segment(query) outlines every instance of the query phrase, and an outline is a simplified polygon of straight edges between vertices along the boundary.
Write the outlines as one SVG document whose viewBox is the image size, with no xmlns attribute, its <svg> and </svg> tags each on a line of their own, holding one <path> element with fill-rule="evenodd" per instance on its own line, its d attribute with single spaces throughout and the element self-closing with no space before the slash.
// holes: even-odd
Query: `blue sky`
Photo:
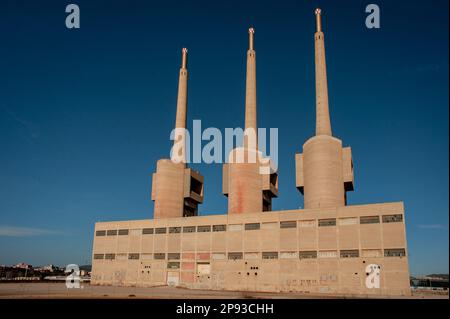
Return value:
<svg viewBox="0 0 450 319">
<path fill-rule="evenodd" d="M 35 265 L 46 264 L 90 263 L 93 229 L 96 221 L 152 218 L 153 205 L 150 198 L 151 175 L 159 158 L 168 157 L 171 145 L 169 134 L 174 123 L 180 51 L 184 45 L 189 48 L 189 123 L 201 118 L 203 127 L 241 127 L 244 121 L 245 67 L 248 26 L 256 29 L 258 104 L 258 126 L 279 128 L 279 198 L 273 201 L 273 209 L 294 209 L 303 206 L 303 198 L 295 188 L 294 155 L 314 132 L 314 7 L 322 7 L 326 47 L 331 117 L 334 135 L 352 148 L 355 167 L 355 191 L 349 194 L 349 205 L 404 200 L 411 274 L 448 273 L 448 194 L 449 188 L 448 153 L 448 1 L 375 1 L 381 8 L 381 29 L 365 28 L 365 1 L 263 1 L 189 2 L 157 1 L 75 1 L 81 8 L 81 29 L 65 29 L 65 1 L 9 1 L 1 5 L 0 26 L 0 265 L 24 261 Z M 227 201 L 221 193 L 221 165 L 195 164 L 205 177 L 205 199 L 199 214 L 226 213 Z"/>
</svg>

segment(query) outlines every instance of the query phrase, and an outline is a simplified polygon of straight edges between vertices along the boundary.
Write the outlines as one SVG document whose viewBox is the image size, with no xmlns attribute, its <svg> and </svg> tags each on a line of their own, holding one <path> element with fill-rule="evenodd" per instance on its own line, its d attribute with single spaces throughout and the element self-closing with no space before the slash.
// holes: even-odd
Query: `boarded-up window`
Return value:
<svg viewBox="0 0 450 319">
<path fill-rule="evenodd" d="M 130 229 L 129 232 L 129 234 L 133 236 L 137 236 L 141 235 L 142 232 L 141 229 Z"/>
<path fill-rule="evenodd" d="M 97 231 L 96 232 L 96 236 L 105 236 L 106 235 L 106 231 L 104 230 L 99 230 Z"/>
<path fill-rule="evenodd" d="M 405 249 L 401 248 L 399 249 L 385 249 L 384 252 L 384 256 L 387 257 L 401 257 L 406 256 L 406 254 Z"/>
<path fill-rule="evenodd" d="M 340 257 L 343 258 L 355 258 L 359 257 L 359 250 L 341 250 L 340 253 Z"/>
<path fill-rule="evenodd" d="M 180 258 L 180 253 L 168 253 L 168 260 L 179 260 Z"/>
<path fill-rule="evenodd" d="M 362 252 L 362 257 L 380 257 L 382 256 L 381 249 L 363 249 Z"/>
<path fill-rule="evenodd" d="M 358 224 L 358 221 L 357 217 L 350 217 L 346 218 L 340 218 L 339 221 L 339 225 L 342 226 L 350 225 L 354 225 Z"/>
<path fill-rule="evenodd" d="M 278 259 L 278 252 L 262 252 L 262 259 Z"/>
<path fill-rule="evenodd" d="M 179 269 L 180 267 L 180 262 L 168 262 L 167 264 L 167 268 L 170 269 Z"/>
<path fill-rule="evenodd" d="M 128 256 L 126 253 L 119 253 L 116 255 L 116 259 L 119 260 L 126 260 Z"/>
<path fill-rule="evenodd" d="M 153 254 L 149 253 L 142 253 L 141 255 L 141 259 L 144 260 L 151 260 L 153 256 Z"/>
<path fill-rule="evenodd" d="M 224 225 L 213 225 L 213 231 L 215 232 L 226 231 L 226 225 L 222 224 Z"/>
<path fill-rule="evenodd" d="M 281 221 L 280 224 L 280 228 L 296 228 L 297 226 L 297 222 L 295 221 Z"/>
<path fill-rule="evenodd" d="M 260 228 L 260 223 L 246 223 L 245 226 L 245 230 L 259 230 Z"/>
<path fill-rule="evenodd" d="M 118 235 L 127 235 L 129 234 L 129 230 L 127 229 L 119 229 L 118 231 Z"/>
<path fill-rule="evenodd" d="M 212 259 L 215 260 L 224 260 L 226 258 L 226 254 L 224 253 L 212 253 Z"/>
<path fill-rule="evenodd" d="M 209 275 L 211 271 L 211 268 L 209 263 L 198 263 L 197 266 L 197 273 L 200 275 Z"/>
<path fill-rule="evenodd" d="M 379 216 L 361 216 L 360 219 L 360 224 L 371 224 L 380 223 L 380 220 Z"/>
<path fill-rule="evenodd" d="M 94 254 L 94 259 L 100 260 L 98 259 L 104 259 L 104 254 Z"/>
<path fill-rule="evenodd" d="M 259 253 L 255 252 L 245 252 L 244 257 L 246 259 L 258 259 L 259 257 Z"/>
<path fill-rule="evenodd" d="M 401 222 L 402 222 L 403 218 L 403 215 L 399 214 L 394 214 L 396 215 L 383 215 L 382 218 L 383 223 Z"/>
<path fill-rule="evenodd" d="M 198 226 L 197 228 L 197 232 L 210 232 L 211 230 L 211 226 L 209 225 L 206 225 L 202 226 Z"/>
<path fill-rule="evenodd" d="M 196 228 L 195 226 L 186 226 L 184 227 L 183 228 L 183 233 L 191 233 L 195 232 Z"/>
<path fill-rule="evenodd" d="M 145 228 L 142 230 L 142 234 L 152 234 L 154 233 L 154 229 L 152 228 Z"/>
<path fill-rule="evenodd" d="M 160 228 L 156 228 L 155 230 L 155 234 L 165 234 L 167 231 L 168 230 L 164 227 Z"/>
<path fill-rule="evenodd" d="M 115 254 L 105 254 L 105 259 L 110 260 L 116 259 L 115 258 Z"/>
<path fill-rule="evenodd" d="M 154 253 L 154 259 L 157 260 L 164 260 L 165 258 L 165 253 Z"/>
<path fill-rule="evenodd" d="M 302 259 L 308 259 L 317 258 L 317 251 L 300 251 L 299 254 L 299 258 Z"/>
<path fill-rule="evenodd" d="M 263 230 L 270 229 L 277 229 L 278 227 L 278 223 L 276 222 L 263 222 L 261 225 L 261 229 L 265 229 Z"/>
<path fill-rule="evenodd" d="M 139 258 L 139 253 L 130 253 L 128 257 L 128 259 L 133 260 L 138 260 Z"/>
<path fill-rule="evenodd" d="M 333 250 L 328 250 L 326 251 L 319 251 L 318 253 L 318 257 L 321 258 L 336 258 L 337 256 L 337 251 Z"/>
<path fill-rule="evenodd" d="M 170 227 L 169 229 L 169 233 L 181 233 L 181 227 Z"/>
<path fill-rule="evenodd" d="M 280 258 L 283 259 L 296 259 L 298 255 L 298 253 L 296 252 L 280 252 Z"/>
<path fill-rule="evenodd" d="M 228 225 L 228 230 L 231 231 L 241 231 L 242 229 L 242 224 L 230 224 L 232 225 Z"/>
<path fill-rule="evenodd" d="M 243 253 L 241 252 L 229 252 L 228 254 L 228 258 L 229 260 L 233 260 L 242 259 L 243 257 Z"/>
<path fill-rule="evenodd" d="M 113 236 L 117 235 L 117 230 L 107 230 L 107 236 Z"/>
<path fill-rule="evenodd" d="M 319 219 L 318 226 L 320 227 L 335 226 L 336 224 L 336 220 L 335 218 L 332 218 L 328 219 Z"/>
<path fill-rule="evenodd" d="M 302 220 L 298 222 L 300 228 L 301 227 L 315 227 L 316 225 L 316 221 L 314 220 Z"/>
</svg>

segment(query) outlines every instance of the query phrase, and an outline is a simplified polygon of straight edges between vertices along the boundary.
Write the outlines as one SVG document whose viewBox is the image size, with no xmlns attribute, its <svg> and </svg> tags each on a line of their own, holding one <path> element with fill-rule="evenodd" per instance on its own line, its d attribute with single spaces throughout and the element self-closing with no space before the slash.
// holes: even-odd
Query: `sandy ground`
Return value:
<svg viewBox="0 0 450 319">
<path fill-rule="evenodd" d="M 83 288 L 77 289 L 67 289 L 64 283 L 0 283 L 0 299 L 19 298 L 35 299 L 60 298 L 105 298 L 109 299 L 113 298 L 160 299 L 231 299 L 254 298 L 274 299 L 283 298 L 293 299 L 328 298 L 343 298 L 335 296 L 301 294 L 291 293 L 273 293 L 251 292 L 218 291 L 185 289 L 165 286 L 147 288 L 133 287 L 92 286 L 87 283 L 82 283 Z M 415 294 L 411 297 L 406 297 L 417 299 L 431 298 L 448 299 L 448 294 L 443 295 L 426 293 Z"/>
</svg>

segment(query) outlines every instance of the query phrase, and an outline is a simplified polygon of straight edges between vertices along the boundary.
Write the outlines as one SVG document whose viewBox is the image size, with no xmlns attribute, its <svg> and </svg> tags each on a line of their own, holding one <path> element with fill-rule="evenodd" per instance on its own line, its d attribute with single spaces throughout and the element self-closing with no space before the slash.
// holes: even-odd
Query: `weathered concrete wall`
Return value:
<svg viewBox="0 0 450 319">
<path fill-rule="evenodd" d="M 92 284 L 105 285 L 129 285 L 140 286 L 167 285 L 169 279 L 177 285 L 192 288 L 263 291 L 288 291 L 349 294 L 409 295 L 409 275 L 402 203 L 388 203 L 323 209 L 298 210 L 236 215 L 217 215 L 186 218 L 172 218 L 153 220 L 96 223 L 96 231 L 128 229 L 128 235 L 94 236 Z M 380 265 L 380 288 L 368 289 L 365 284 L 366 268 L 370 264 Z M 405 256 L 384 257 L 392 248 L 404 251 Z M 143 229 L 152 229 L 153 234 L 143 234 Z M 357 252 L 357 256 L 345 256 L 346 252 Z M 114 254 L 114 259 L 105 259 L 106 254 Z M 316 254 L 311 258 L 306 258 L 305 254 Z M 194 228 L 196 232 L 185 232 Z M 367 224 L 367 218 L 373 222 Z"/>
</svg>

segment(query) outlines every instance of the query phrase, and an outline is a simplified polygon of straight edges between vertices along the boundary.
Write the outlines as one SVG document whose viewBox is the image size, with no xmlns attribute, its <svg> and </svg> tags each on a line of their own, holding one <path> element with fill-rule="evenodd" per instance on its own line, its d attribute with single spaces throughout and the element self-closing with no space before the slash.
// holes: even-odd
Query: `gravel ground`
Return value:
<svg viewBox="0 0 450 319">
<path fill-rule="evenodd" d="M 343 298 L 343 297 L 320 295 L 321 296 L 307 294 L 285 293 L 240 292 L 228 291 L 194 290 L 163 286 L 147 288 L 139 287 L 92 286 L 87 283 L 82 283 L 83 288 L 77 289 L 67 289 L 64 283 L 0 283 L 0 298 L 25 298 L 29 299 L 66 298 L 135 298 L 139 299 L 143 298 L 150 299 L 231 299 L 254 298 L 260 298 L 275 299 L 279 298 L 300 299 L 319 298 L 317 299 L 332 298 Z M 427 298 L 448 298 L 448 294 L 425 294 L 415 294 L 411 297 L 403 297 L 408 298 L 422 299 Z"/>
</svg>

